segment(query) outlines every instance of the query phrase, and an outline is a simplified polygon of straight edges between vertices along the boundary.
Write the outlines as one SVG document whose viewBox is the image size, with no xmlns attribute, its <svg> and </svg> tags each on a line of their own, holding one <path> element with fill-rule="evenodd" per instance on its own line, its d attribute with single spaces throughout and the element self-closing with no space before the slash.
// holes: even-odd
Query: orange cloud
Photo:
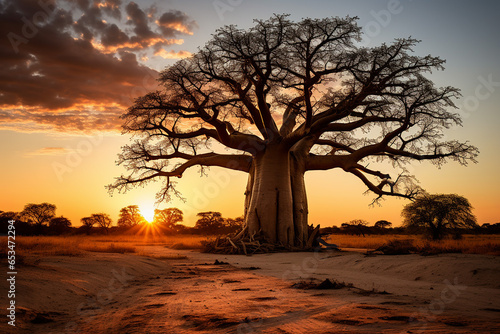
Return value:
<svg viewBox="0 0 500 334">
<path fill-rule="evenodd" d="M 156 23 L 160 26 L 167 28 L 169 28 L 182 33 L 190 35 L 193 35 L 193 32 L 185 25 L 179 22 L 171 22 L 163 24 L 161 24 L 157 19 Z"/>
<path fill-rule="evenodd" d="M 26 155 L 35 156 L 52 156 L 63 155 L 67 154 L 71 152 L 71 150 L 66 148 L 60 147 L 45 147 L 39 149 L 35 151 L 30 152 Z"/>
<path fill-rule="evenodd" d="M 155 21 L 157 25 L 161 28 L 164 36 L 173 36 L 179 33 L 190 35 L 193 35 L 193 30 L 198 27 L 197 23 L 189 18 L 185 13 L 177 10 L 171 10 L 171 11 L 163 13 L 158 20 Z"/>
<path fill-rule="evenodd" d="M 192 56 L 192 54 L 190 52 L 182 50 L 177 52 L 173 51 L 174 50 L 167 51 L 164 49 L 160 49 L 153 54 L 156 56 L 160 56 L 166 59 L 181 59 L 186 58 Z"/>
<path fill-rule="evenodd" d="M 77 1 L 78 19 L 73 18 L 74 13 L 65 6 L 56 6 L 64 0 L 54 0 L 58 14 L 37 27 L 37 35 L 26 42 L 7 38 L 0 39 L 0 58 L 2 63 L 0 73 L 0 128 L 26 132 L 41 131 L 81 132 L 104 131 L 119 131 L 122 122 L 118 117 L 133 103 L 134 99 L 158 88 L 158 72 L 138 62 L 138 54 L 144 62 L 149 50 L 167 59 L 180 59 L 192 55 L 187 51 L 168 51 L 167 46 L 184 43 L 183 39 L 178 38 L 179 34 L 191 34 L 197 24 L 185 14 L 178 11 L 171 11 L 161 14 L 149 11 L 150 18 L 137 3 L 131 2 L 123 6 L 121 0 Z M 33 17 L 37 10 L 36 6 L 24 6 L 22 1 L 10 1 L 8 6 L 0 6 L 0 19 L 2 30 L 22 36 L 24 18 Z M 129 17 L 127 22 L 121 22 L 122 13 Z M 155 25 L 155 21 L 161 22 L 162 26 Z M 131 31 L 125 28 L 125 24 L 131 27 Z"/>
<path fill-rule="evenodd" d="M 142 40 L 141 42 L 137 42 L 128 41 L 121 44 L 111 45 L 105 46 L 100 42 L 95 40 L 95 39 L 91 41 L 91 44 L 98 50 L 106 54 L 115 53 L 120 50 L 126 49 L 133 50 L 138 50 L 146 48 L 157 45 L 171 45 L 175 44 L 180 45 L 184 43 L 184 39 L 167 39 L 159 37 L 155 37 L 148 40 Z"/>
</svg>

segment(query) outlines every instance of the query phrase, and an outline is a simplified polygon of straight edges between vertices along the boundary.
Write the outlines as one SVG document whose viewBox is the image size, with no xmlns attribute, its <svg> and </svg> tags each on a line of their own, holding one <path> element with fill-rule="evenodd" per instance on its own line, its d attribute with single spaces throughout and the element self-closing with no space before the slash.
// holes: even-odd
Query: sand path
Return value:
<svg viewBox="0 0 500 334">
<path fill-rule="evenodd" d="M 20 268 L 17 283 L 17 324 L 15 332 L 5 321 L 0 325 L 0 330 L 9 333 L 57 333 L 500 333 L 498 322 L 500 307 L 500 260 L 495 256 L 451 254 L 426 257 L 411 255 L 367 257 L 357 252 L 332 252 L 227 256 L 166 249 L 160 246 L 149 246 L 139 250 L 157 258 L 126 254 L 106 254 L 90 253 L 84 257 L 50 257 Z M 291 288 L 296 282 L 319 283 L 326 278 L 352 284 L 352 287 L 324 290 Z M 216 259 L 229 264 L 214 264 Z"/>
</svg>

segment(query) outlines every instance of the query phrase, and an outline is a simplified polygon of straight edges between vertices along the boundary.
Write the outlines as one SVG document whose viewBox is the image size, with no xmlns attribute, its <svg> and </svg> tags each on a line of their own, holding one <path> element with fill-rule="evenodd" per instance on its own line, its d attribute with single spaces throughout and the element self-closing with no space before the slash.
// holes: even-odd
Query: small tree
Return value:
<svg viewBox="0 0 500 334">
<path fill-rule="evenodd" d="M 41 232 L 43 226 L 49 223 L 50 220 L 55 217 L 56 206 L 54 204 L 44 203 L 38 204 L 28 203 L 20 214 L 22 218 L 35 225 L 38 232 Z"/>
<path fill-rule="evenodd" d="M 375 228 L 380 229 L 390 228 L 392 225 L 392 223 L 385 220 L 378 220 L 374 225 Z"/>
<path fill-rule="evenodd" d="M 166 209 L 155 209 L 154 222 L 160 224 L 166 228 L 171 231 L 177 231 L 178 227 L 177 223 L 182 222 L 183 220 L 183 212 L 177 208 L 168 208 Z"/>
<path fill-rule="evenodd" d="M 112 221 L 108 214 L 102 213 L 96 213 L 98 214 L 93 214 L 89 217 L 82 218 L 81 220 L 83 225 L 89 226 L 89 230 L 94 225 L 96 225 L 102 228 L 106 233 L 106 234 L 110 232 L 108 230 L 112 223 Z"/>
<path fill-rule="evenodd" d="M 197 221 L 194 228 L 197 230 L 210 233 L 215 233 L 220 232 L 220 230 L 224 228 L 224 219 L 220 212 L 214 212 L 211 211 L 207 212 L 201 212 L 196 215 L 200 217 Z"/>
<path fill-rule="evenodd" d="M 61 216 L 60 217 L 56 217 L 51 219 L 49 223 L 49 226 L 53 232 L 57 234 L 61 234 L 68 231 L 72 225 L 70 220 L 65 217 Z"/>
<path fill-rule="evenodd" d="M 352 220 L 349 222 L 341 224 L 341 226 L 347 233 L 352 234 L 361 235 L 365 238 L 365 233 L 369 233 L 369 228 L 367 227 L 368 223 L 368 222 L 365 221 L 360 219 L 354 219 L 356 220 Z"/>
<path fill-rule="evenodd" d="M 6 211 L 0 211 L 0 220 L 3 221 L 7 222 L 11 220 L 15 220 L 18 219 L 19 215 L 19 213 L 14 212 L 10 211 L 4 212 Z"/>
<path fill-rule="evenodd" d="M 31 225 L 21 220 L 19 220 L 19 213 L 10 211 L 0 211 L 0 231 L 4 231 L 1 233 L 6 233 L 7 229 L 8 229 L 9 221 L 14 220 L 15 222 L 16 231 L 16 235 L 22 235 L 31 234 L 33 229 Z"/>
<path fill-rule="evenodd" d="M 477 227 L 476 218 L 472 213 L 472 206 L 466 198 L 455 194 L 439 194 L 431 195 L 427 194 L 419 197 L 411 203 L 407 205 L 403 208 L 402 215 L 404 219 L 404 226 L 408 228 L 426 228 L 432 240 L 441 240 L 449 228 L 472 228 Z"/>
<path fill-rule="evenodd" d="M 91 217 L 85 217 L 80 219 L 82 224 L 81 228 L 85 231 L 86 234 L 90 234 L 90 230 L 91 231 L 93 226 L 95 222 L 94 221 Z"/>
<path fill-rule="evenodd" d="M 122 208 L 120 211 L 118 222 L 117 221 L 118 226 L 129 227 L 135 226 L 139 224 L 141 224 L 145 222 L 144 218 L 140 213 L 139 207 L 136 205 L 129 205 L 129 206 Z"/>
<path fill-rule="evenodd" d="M 232 218 L 226 218 L 223 223 L 224 225 L 224 232 L 227 233 L 232 233 L 236 232 L 240 230 L 244 227 L 245 221 L 243 215 L 242 217 Z"/>
</svg>

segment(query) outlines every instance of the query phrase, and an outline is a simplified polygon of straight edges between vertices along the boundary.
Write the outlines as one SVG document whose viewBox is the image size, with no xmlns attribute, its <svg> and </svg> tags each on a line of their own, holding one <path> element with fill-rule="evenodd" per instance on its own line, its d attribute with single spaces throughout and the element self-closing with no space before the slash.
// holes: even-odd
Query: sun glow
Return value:
<svg viewBox="0 0 500 334">
<path fill-rule="evenodd" d="M 154 205 L 145 203 L 141 203 L 139 206 L 140 213 L 148 223 L 153 223 L 154 217 L 154 212 L 155 210 Z"/>
</svg>

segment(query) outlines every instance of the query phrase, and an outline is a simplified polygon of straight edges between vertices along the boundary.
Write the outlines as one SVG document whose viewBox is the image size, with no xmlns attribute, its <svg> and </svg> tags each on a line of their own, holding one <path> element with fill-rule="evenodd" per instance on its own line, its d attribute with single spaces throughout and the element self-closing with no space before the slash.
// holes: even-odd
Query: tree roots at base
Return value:
<svg viewBox="0 0 500 334">
<path fill-rule="evenodd" d="M 308 241 L 304 247 L 299 247 L 284 245 L 281 243 L 270 243 L 265 236 L 260 233 L 253 235 L 249 235 L 246 228 L 239 233 L 233 236 L 219 236 L 214 240 L 210 240 L 204 243 L 204 247 L 203 252 L 207 253 L 226 254 L 234 254 L 247 255 L 280 252 L 307 251 L 312 251 L 317 250 L 319 245 L 316 239 L 319 235 L 319 225 L 315 228 L 310 227 Z"/>
</svg>

